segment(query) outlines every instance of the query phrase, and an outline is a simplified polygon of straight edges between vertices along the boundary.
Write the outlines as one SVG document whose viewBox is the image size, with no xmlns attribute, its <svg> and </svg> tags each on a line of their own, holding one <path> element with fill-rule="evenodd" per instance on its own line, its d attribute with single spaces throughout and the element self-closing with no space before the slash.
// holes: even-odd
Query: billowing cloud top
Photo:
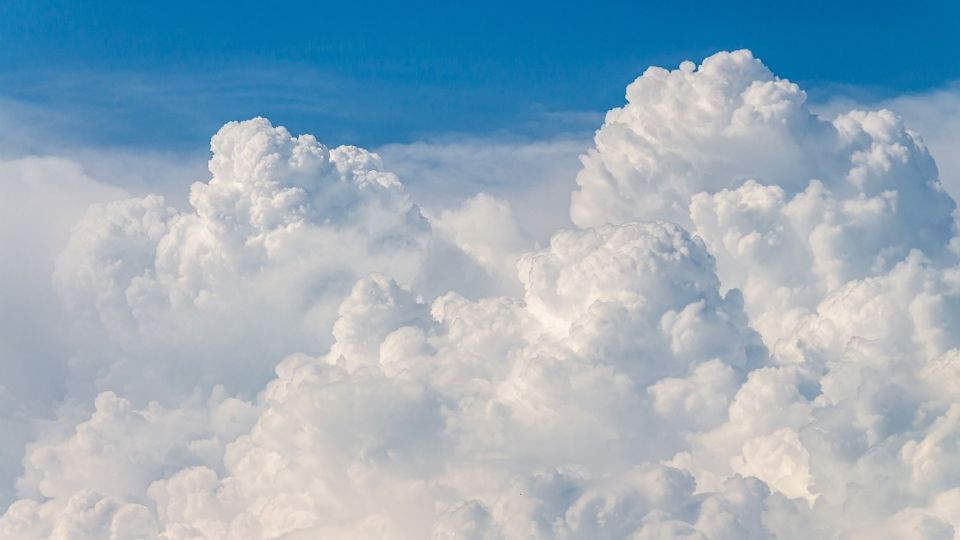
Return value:
<svg viewBox="0 0 960 540">
<path fill-rule="evenodd" d="M 753 323 L 771 345 L 790 331 L 802 315 L 810 313 L 826 294 L 846 282 L 887 271 L 915 248 L 937 262 L 952 262 L 953 201 L 940 186 L 936 165 L 917 134 L 905 128 L 901 120 L 890 111 L 851 111 L 826 121 L 805 108 L 805 95 L 796 84 L 776 77 L 746 50 L 708 57 L 699 68 L 686 61 L 674 72 L 652 67 L 627 88 L 627 105 L 609 112 L 577 178 L 579 189 L 572 194 L 571 217 L 579 227 L 636 220 L 665 219 L 686 227 L 702 238 L 718 261 L 723 286 L 743 289 Z"/>
<path fill-rule="evenodd" d="M 293 138 L 287 130 L 260 119 L 226 124 L 211 140 L 210 181 L 192 185 L 189 201 L 194 210 L 182 213 L 168 207 L 160 196 L 124 200 L 93 207 L 77 227 L 57 266 L 55 280 L 68 306 L 85 323 L 84 334 L 97 338 L 80 360 L 103 388 L 119 384 L 145 384 L 138 392 L 150 391 L 153 376 L 165 383 L 155 389 L 167 394 L 170 382 L 190 389 L 197 379 L 255 392 L 279 356 L 297 350 L 320 351 L 330 344 L 329 329 L 336 315 L 336 307 L 356 279 L 373 271 L 387 271 L 407 283 L 415 279 L 428 242 L 430 226 L 410 200 L 396 176 L 384 171 L 377 155 L 347 145 L 330 150 L 308 135 Z M 236 370 L 260 371 L 260 378 L 230 374 Z M 131 378 L 130 371 L 148 375 Z"/>
<path fill-rule="evenodd" d="M 583 163 L 569 209 L 576 229 L 556 232 L 546 247 L 532 246 L 507 203 L 482 194 L 427 220 L 375 155 L 350 146 L 331 149 L 258 119 L 225 125 L 211 142 L 210 181 L 192 186 L 188 213 L 171 209 L 156 195 L 95 206 L 77 226 L 56 267 L 56 283 L 79 328 L 70 397 L 93 410 L 67 410 L 27 448 L 17 499 L 0 519 L 2 538 L 196 539 L 430 538 L 749 539 L 960 539 L 960 273 L 952 201 L 939 185 L 936 166 L 921 141 L 890 111 L 852 111 L 827 121 L 810 113 L 798 86 L 774 76 L 745 50 L 666 70 L 651 68 L 627 88 L 627 105 L 609 113 Z"/>
</svg>

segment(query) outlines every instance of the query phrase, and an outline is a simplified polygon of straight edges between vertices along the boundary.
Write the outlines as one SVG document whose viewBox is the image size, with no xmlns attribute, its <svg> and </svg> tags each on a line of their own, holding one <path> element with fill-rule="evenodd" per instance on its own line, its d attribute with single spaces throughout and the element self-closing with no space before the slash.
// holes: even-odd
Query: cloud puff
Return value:
<svg viewBox="0 0 960 540">
<path fill-rule="evenodd" d="M 736 293 L 724 299 L 704 245 L 673 224 L 626 225 L 557 235 L 548 249 L 526 255 L 520 265 L 526 292 L 522 303 L 507 297 L 470 301 L 452 292 L 425 306 L 413 293 L 380 274 L 360 280 L 342 305 L 333 332 L 337 340 L 326 357 L 292 356 L 277 366 L 277 378 L 266 387 L 256 425 L 224 448 L 218 442 L 224 439 L 208 417 L 192 415 L 186 405 L 174 413 L 153 407 L 139 412 L 112 394 L 101 394 L 94 415 L 64 440 L 36 447 L 29 456 L 31 468 L 24 481 L 55 502 L 84 487 L 121 504 L 153 504 L 168 537 L 276 538 L 297 530 L 302 537 L 424 536 L 458 528 L 466 507 L 485 521 L 478 533 L 512 536 L 528 529 L 539 537 L 599 534 L 611 538 L 633 527 L 663 527 L 657 509 L 680 513 L 695 488 L 690 475 L 654 464 L 681 449 L 679 437 L 654 437 L 672 421 L 653 410 L 669 411 L 671 397 L 652 387 L 655 380 L 709 379 L 714 388 L 700 389 L 703 403 L 687 404 L 690 417 L 711 404 L 725 405 L 751 366 L 765 362 L 767 353 L 748 326 Z M 98 482 L 81 475 L 102 469 L 101 460 L 135 463 L 131 470 Z M 632 509 L 631 521 L 606 523 L 603 505 Z M 224 406 L 239 417 L 256 406 L 213 401 L 211 418 Z M 143 492 L 145 480 L 191 460 L 199 464 L 162 476 Z M 590 271 L 606 269 L 606 280 L 587 288 Z M 195 449 L 222 455 L 222 463 L 206 464 Z M 617 475 L 634 467 L 638 485 Z M 687 521 L 698 512 L 684 510 Z"/>
<path fill-rule="evenodd" d="M 0 266 L 0 361 L 0 433 L 4 433 L 4 443 L 0 447 L 0 501 L 8 501 L 13 495 L 13 481 L 18 474 L 24 444 L 36 435 L 33 419 L 53 415 L 52 404 L 64 398 L 67 359 L 73 348 L 63 330 L 67 323 L 59 308 L 59 301 L 49 285 L 56 257 L 72 227 L 91 203 L 107 201 L 125 196 L 123 191 L 102 184 L 87 175 L 77 163 L 67 159 L 44 157 L 25 157 L 0 163 L 0 241 L 7 249 L 6 262 Z M 41 225 L 33 226 L 38 217 L 42 217 Z"/>
<path fill-rule="evenodd" d="M 424 218 L 394 175 L 382 171 L 375 156 L 355 148 L 330 149 L 261 120 L 226 125 L 212 140 L 211 181 L 191 188 L 192 212 L 171 210 L 156 196 L 96 206 L 80 224 L 59 263 L 56 278 L 64 298 L 96 338 L 82 343 L 74 368 L 101 390 L 92 413 L 65 414 L 28 448 L 17 500 L 0 519 L 3 538 L 297 539 L 302 538 L 673 538 L 706 539 L 825 538 L 957 538 L 960 530 L 960 385 L 960 276 L 954 251 L 954 203 L 939 185 L 936 166 L 919 137 L 890 112 L 848 112 L 828 121 L 810 113 L 798 86 L 774 76 L 745 50 L 668 70 L 652 68 L 627 88 L 627 106 L 611 111 L 585 157 L 570 209 L 575 229 L 557 231 L 543 248 L 532 248 L 509 203 L 483 194 Z M 243 370 L 273 367 L 275 375 L 257 395 L 239 393 L 263 380 Z M 150 384 L 166 398 L 152 403 Z"/>
<path fill-rule="evenodd" d="M 55 277 L 58 288 L 84 334 L 97 338 L 73 365 L 103 388 L 140 383 L 148 386 L 134 391 L 148 395 L 152 378 L 161 382 L 159 390 L 169 393 L 171 383 L 188 388 L 197 380 L 253 392 L 264 383 L 275 358 L 292 350 L 321 351 L 330 344 L 329 331 L 342 296 L 357 278 L 372 271 L 388 271 L 405 281 L 415 281 L 426 252 L 430 228 L 395 176 L 382 170 L 378 156 L 354 147 L 327 148 L 308 135 L 296 137 L 262 119 L 226 124 L 211 140 L 210 180 L 190 187 L 191 212 L 176 211 L 157 195 L 94 206 L 78 225 L 59 261 Z"/>
<path fill-rule="evenodd" d="M 770 345 L 784 335 L 830 291 L 848 281 L 884 272 L 916 248 L 937 261 L 954 260 L 949 245 L 954 235 L 953 202 L 940 185 L 936 165 L 918 135 L 904 127 L 902 120 L 889 111 L 848 111 L 826 121 L 807 109 L 805 93 L 795 84 L 775 76 L 746 50 L 709 57 L 698 69 L 689 61 L 672 71 L 652 67 L 627 88 L 627 105 L 609 112 L 595 139 L 595 148 L 585 154 L 571 203 L 571 216 L 576 225 L 585 226 L 639 219 L 666 219 L 687 227 L 704 239 L 717 260 L 723 285 L 743 290 L 749 314 Z"/>
</svg>

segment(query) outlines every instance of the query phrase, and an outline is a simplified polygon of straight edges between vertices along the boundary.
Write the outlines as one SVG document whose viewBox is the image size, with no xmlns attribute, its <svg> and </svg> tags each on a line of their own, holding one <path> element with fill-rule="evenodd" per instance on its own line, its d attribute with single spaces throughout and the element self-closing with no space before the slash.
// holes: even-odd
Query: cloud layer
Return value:
<svg viewBox="0 0 960 540">
<path fill-rule="evenodd" d="M 609 112 L 582 164 L 570 205 L 571 229 L 556 231 L 544 245 L 509 202 L 482 193 L 451 208 L 423 213 L 375 154 L 353 147 L 330 148 L 259 119 L 225 125 L 211 140 L 210 180 L 191 187 L 189 211 L 171 208 L 157 195 L 91 206 L 57 260 L 53 280 L 75 325 L 64 406 L 27 447 L 16 500 L 0 519 L 0 537 L 15 539 L 160 539 L 457 538 L 764 539 L 769 538 L 960 539 L 960 292 L 954 202 L 940 186 L 936 165 L 919 136 L 890 111 L 848 111 L 827 120 L 811 113 L 798 86 L 777 77 L 745 50 L 666 70 L 652 67 L 627 88 L 627 105 Z"/>
</svg>

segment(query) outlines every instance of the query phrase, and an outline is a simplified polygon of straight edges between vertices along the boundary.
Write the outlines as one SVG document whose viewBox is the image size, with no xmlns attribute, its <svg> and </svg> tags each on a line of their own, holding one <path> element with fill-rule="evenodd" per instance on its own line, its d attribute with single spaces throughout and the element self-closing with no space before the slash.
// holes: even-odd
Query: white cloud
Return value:
<svg viewBox="0 0 960 540">
<path fill-rule="evenodd" d="M 479 192 L 487 193 L 499 199 L 508 200 L 515 210 L 515 216 L 521 229 L 538 241 L 544 244 L 557 229 L 571 227 L 567 211 L 570 191 L 575 187 L 574 178 L 580 166 L 578 156 L 589 147 L 589 136 L 559 136 L 554 139 L 510 142 L 497 139 L 472 139 L 385 145 L 377 150 L 390 170 L 397 172 L 416 201 L 430 213 L 435 213 L 454 205 L 456 201 L 471 198 Z"/>
<path fill-rule="evenodd" d="M 848 97 L 832 97 L 827 102 L 814 105 L 821 114 L 833 115 L 852 108 L 879 109 L 883 108 L 891 110 L 902 116 L 907 127 L 918 132 L 936 160 L 942 184 L 954 198 L 960 195 L 960 158 L 955 151 L 960 139 L 960 84 L 954 83 L 941 88 L 921 93 L 901 95 L 885 99 L 852 99 Z"/>
<path fill-rule="evenodd" d="M 917 134 L 905 128 L 901 119 L 889 111 L 840 113 L 828 120 L 815 115 L 805 106 L 806 96 L 797 85 L 776 77 L 746 51 L 708 58 L 698 70 L 688 62 L 672 72 L 653 67 L 627 88 L 627 106 L 611 111 L 596 137 L 596 148 L 587 154 L 571 204 L 571 217 L 580 227 L 636 219 L 666 219 L 688 226 L 705 240 L 718 262 L 723 285 L 743 289 L 749 313 L 769 345 L 780 338 L 829 291 L 850 280 L 884 272 L 914 248 L 939 261 L 953 258 L 947 249 L 953 234 L 953 201 L 942 189 L 934 162 Z"/>
<path fill-rule="evenodd" d="M 62 329 L 66 323 L 50 284 L 55 259 L 69 234 L 71 226 L 81 217 L 88 204 L 124 196 L 123 192 L 99 183 L 85 174 L 76 163 L 65 159 L 33 157 L 0 162 L 0 240 L 6 249 L 5 262 L 0 265 L 0 315 L 4 321 L 0 328 L 0 401 L 3 411 L 0 415 L 0 430 L 4 435 L 4 444 L 0 446 L 0 500 L 9 500 L 13 495 L 13 480 L 20 471 L 18 466 L 25 444 L 35 433 L 34 418 L 53 415 L 52 403 L 62 399 L 66 391 L 66 359 L 72 351 Z"/>
<path fill-rule="evenodd" d="M 451 292 L 427 306 L 387 277 L 373 276 L 360 281 L 341 307 L 333 332 L 337 340 L 326 357 L 293 356 L 283 362 L 262 396 L 264 407 L 254 428 L 224 448 L 211 444 L 202 450 L 222 454 L 222 473 L 203 463 L 162 477 L 147 490 L 166 529 L 230 538 L 277 537 L 300 528 L 302 537 L 376 535 L 420 537 L 432 534 L 435 511 L 451 512 L 465 504 L 475 504 L 481 514 L 492 513 L 490 525 L 508 536 L 548 517 L 539 512 L 558 512 L 563 522 L 538 524 L 539 535 L 614 535 L 640 523 L 652 508 L 680 511 L 694 483 L 681 472 L 649 466 L 636 472 L 640 480 L 663 478 L 678 487 L 635 486 L 614 477 L 637 458 L 668 457 L 681 441 L 668 439 L 653 444 L 648 433 L 670 423 L 651 414 L 645 387 L 666 375 L 680 377 L 704 362 L 718 362 L 741 374 L 766 356 L 736 302 L 723 299 L 703 245 L 672 224 L 631 225 L 563 234 L 548 249 L 524 257 L 525 303 L 502 297 L 471 302 Z M 155 408 L 137 412 L 111 394 L 101 394 L 95 415 L 64 440 L 32 450 L 31 464 L 36 471 L 23 480 L 48 497 L 65 498 L 55 486 L 79 484 L 123 502 L 146 502 L 130 486 L 142 485 L 169 455 L 164 467 L 173 470 L 190 459 L 195 440 L 217 439 L 199 416 L 199 427 Z M 119 460 L 118 450 L 138 467 L 102 484 L 81 476 L 73 481 L 68 470 L 96 471 L 98 459 Z M 643 501 L 628 524 L 596 516 L 596 501 L 628 508 Z M 608 268 L 607 280 L 621 289 L 577 287 L 591 268 Z M 538 511 L 522 499 L 511 502 L 513 485 L 548 507 Z M 687 294 L 653 296 L 659 291 L 686 290 Z M 573 464 L 584 470 L 556 473 Z M 171 443 L 185 449 L 171 452 Z"/>
<path fill-rule="evenodd" d="M 178 212 L 158 196 L 130 199 L 93 207 L 77 226 L 58 263 L 55 281 L 92 350 L 74 361 L 101 388 L 144 387 L 130 391 L 158 399 L 177 388 L 187 391 L 199 382 L 206 387 L 222 383 L 232 390 L 254 391 L 263 384 L 276 357 L 292 350 L 320 351 L 330 343 L 328 335 L 339 300 L 357 278 L 373 270 L 388 271 L 407 281 L 414 280 L 426 252 L 430 228 L 393 173 L 381 171 L 378 156 L 353 147 L 326 148 L 310 136 L 292 137 L 285 129 L 273 127 L 264 119 L 226 125 L 212 140 L 211 181 L 191 186 L 190 211 Z"/>
<path fill-rule="evenodd" d="M 378 156 L 354 147 L 326 148 L 308 135 L 294 136 L 262 119 L 228 124 L 212 139 L 211 179 L 190 188 L 190 210 L 177 210 L 155 195 L 95 205 L 78 224 L 57 263 L 56 283 L 85 337 L 71 343 L 69 406 L 29 445 L 16 501 L 0 519 L 3 538 L 215 539 L 306 538 L 629 538 L 750 539 L 777 538 L 959 538 L 960 387 L 952 381 L 960 370 L 960 271 L 957 265 L 953 201 L 941 187 L 928 148 L 894 113 L 851 111 L 824 118 L 812 114 L 799 87 L 774 75 L 744 50 L 667 71 L 653 67 L 627 88 L 628 105 L 609 113 L 583 163 L 569 211 L 574 226 L 543 237 L 529 211 L 535 201 L 510 185 L 484 184 L 484 194 L 438 198 L 422 213 L 395 174 L 383 170 Z M 390 151 L 438 152 L 442 170 L 485 156 L 515 156 L 502 147 L 475 152 L 422 145 Z M 421 187 L 443 185 L 444 175 L 435 173 Z"/>
</svg>

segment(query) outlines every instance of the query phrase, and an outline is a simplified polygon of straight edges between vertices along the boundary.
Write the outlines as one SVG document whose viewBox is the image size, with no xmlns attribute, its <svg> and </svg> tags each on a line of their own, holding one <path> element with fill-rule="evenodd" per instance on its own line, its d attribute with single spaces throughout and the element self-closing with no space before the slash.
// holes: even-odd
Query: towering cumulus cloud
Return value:
<svg viewBox="0 0 960 540">
<path fill-rule="evenodd" d="M 569 210 L 576 229 L 556 232 L 546 247 L 532 246 L 508 203 L 483 195 L 426 219 L 375 155 L 349 146 L 331 149 L 260 120 L 228 124 L 212 139 L 211 180 L 191 188 L 191 212 L 176 211 L 154 196 L 92 207 L 59 260 L 55 280 L 82 333 L 71 370 L 73 406 L 27 448 L 17 499 L 0 519 L 0 537 L 14 539 L 310 539 L 321 538 L 546 539 L 959 539 L 960 531 L 960 273 L 952 201 L 940 186 L 935 163 L 920 140 L 893 113 L 852 111 L 828 120 L 810 113 L 798 86 L 774 76 L 745 50 L 668 70 L 651 68 L 627 88 L 627 105 L 609 112 L 583 162 Z"/>
<path fill-rule="evenodd" d="M 295 350 L 321 351 L 330 344 L 329 331 L 338 305 L 355 280 L 373 271 L 388 271 L 405 282 L 414 280 L 426 251 L 430 227 L 404 191 L 396 176 L 383 170 L 377 156 L 359 148 L 343 146 L 330 150 L 308 135 L 293 137 L 284 129 L 259 119 L 226 125 L 211 139 L 210 181 L 191 186 L 189 213 L 170 209 L 160 196 L 123 200 L 92 208 L 76 229 L 58 264 L 55 279 L 68 307 L 80 321 L 87 347 L 76 363 L 104 389 L 124 385 L 142 386 L 131 391 L 169 393 L 171 384 L 180 390 L 198 380 L 254 392 L 261 388 L 278 357 Z"/>
<path fill-rule="evenodd" d="M 849 281 L 888 271 L 912 250 L 921 250 L 927 258 L 940 263 L 952 262 L 953 202 L 941 187 L 935 163 L 916 134 L 907 130 L 893 113 L 852 111 L 828 121 L 813 115 L 804 105 L 806 96 L 797 85 L 776 77 L 746 50 L 710 57 L 698 68 L 686 61 L 675 72 L 653 67 L 627 88 L 627 106 L 610 111 L 596 137 L 596 147 L 583 158 L 584 167 L 577 178 L 579 188 L 572 196 L 571 217 L 581 227 L 635 220 L 663 219 L 682 225 L 703 238 L 717 261 L 724 286 L 742 289 L 754 324 L 770 345 L 785 335 L 829 293 Z"/>
</svg>

